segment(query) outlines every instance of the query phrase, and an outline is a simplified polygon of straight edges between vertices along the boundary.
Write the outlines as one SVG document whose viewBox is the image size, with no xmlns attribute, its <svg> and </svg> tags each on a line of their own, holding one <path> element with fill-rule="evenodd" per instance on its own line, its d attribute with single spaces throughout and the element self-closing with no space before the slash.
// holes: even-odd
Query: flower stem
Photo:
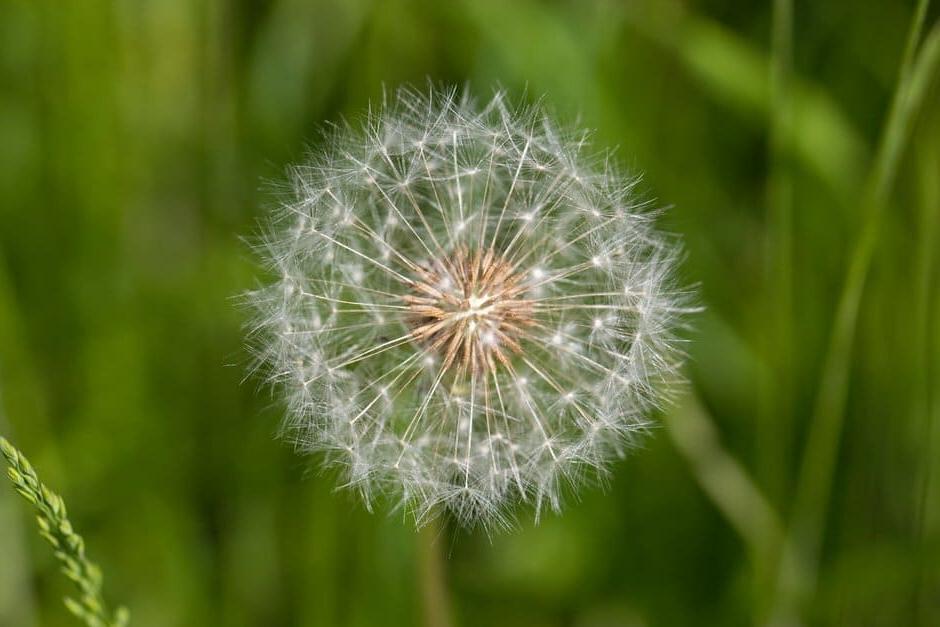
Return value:
<svg viewBox="0 0 940 627">
<path fill-rule="evenodd" d="M 418 533 L 417 545 L 418 559 L 419 581 L 423 605 L 424 624 L 428 627 L 453 627 L 451 604 L 446 579 L 443 551 L 442 528 L 439 521 L 435 519 L 422 526 Z"/>
</svg>

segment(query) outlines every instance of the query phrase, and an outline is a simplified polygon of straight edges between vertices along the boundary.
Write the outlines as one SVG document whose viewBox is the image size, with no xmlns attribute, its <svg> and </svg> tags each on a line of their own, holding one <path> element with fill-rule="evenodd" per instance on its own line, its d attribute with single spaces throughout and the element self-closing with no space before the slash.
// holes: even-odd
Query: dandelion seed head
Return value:
<svg viewBox="0 0 940 627">
<path fill-rule="evenodd" d="M 420 92 L 402 88 L 382 109 L 370 113 L 360 128 L 340 126 L 330 138 L 328 149 L 291 170 L 292 188 L 273 217 L 260 253 L 276 280 L 248 295 L 256 313 L 250 332 L 258 360 L 287 401 L 283 433 L 305 452 L 317 453 L 342 472 L 344 484 L 361 494 L 368 508 L 378 495 L 390 495 L 421 522 L 445 509 L 466 525 L 501 526 L 509 522 L 518 503 L 530 503 L 538 517 L 544 508 L 559 510 L 565 488 L 599 475 L 648 427 L 648 414 L 661 403 L 680 364 L 674 332 L 688 307 L 671 280 L 679 246 L 654 228 L 652 215 L 632 193 L 636 181 L 617 172 L 605 157 L 588 154 L 587 135 L 555 125 L 540 108 L 512 109 L 501 92 L 483 104 L 453 90 Z"/>
</svg>

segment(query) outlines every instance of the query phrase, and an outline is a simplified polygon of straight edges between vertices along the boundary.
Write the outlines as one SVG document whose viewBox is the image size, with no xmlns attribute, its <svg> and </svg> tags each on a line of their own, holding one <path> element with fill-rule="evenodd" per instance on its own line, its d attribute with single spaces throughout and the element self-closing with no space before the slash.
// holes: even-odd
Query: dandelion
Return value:
<svg viewBox="0 0 940 627">
<path fill-rule="evenodd" d="M 634 196 L 635 179 L 620 176 L 605 157 L 590 157 L 586 133 L 561 130 L 537 107 L 521 110 L 509 107 L 500 92 L 483 105 L 455 91 L 420 93 L 403 88 L 358 128 L 340 126 L 328 139 L 328 150 L 291 170 L 292 188 L 274 217 L 260 249 L 276 281 L 248 295 L 257 314 L 251 333 L 259 361 L 288 399 L 284 433 L 304 452 L 320 452 L 369 505 L 381 494 L 412 510 L 419 525 L 439 511 L 451 511 L 463 524 L 506 525 L 517 503 L 531 502 L 537 517 L 546 508 L 558 511 L 565 486 L 598 477 L 648 426 L 648 414 L 662 401 L 679 363 L 674 331 L 684 309 L 682 296 L 670 283 L 679 247 L 654 229 L 653 215 Z"/>
</svg>

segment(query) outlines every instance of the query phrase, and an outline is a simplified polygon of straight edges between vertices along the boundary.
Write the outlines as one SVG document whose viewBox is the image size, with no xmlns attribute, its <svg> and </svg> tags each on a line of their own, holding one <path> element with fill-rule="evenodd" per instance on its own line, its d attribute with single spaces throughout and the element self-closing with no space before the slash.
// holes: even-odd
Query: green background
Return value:
<svg viewBox="0 0 940 627">
<path fill-rule="evenodd" d="M 372 514 L 274 436 L 281 412 L 276 394 L 249 376 L 236 295 L 254 285 L 260 273 L 242 237 L 254 234 L 272 199 L 269 189 L 318 137 L 322 123 L 355 116 L 388 87 L 437 81 L 467 86 L 484 98 L 499 84 L 518 101 L 543 96 L 559 116 L 596 130 L 596 146 L 617 146 L 620 162 L 644 174 L 644 193 L 671 208 L 660 223 L 687 242 L 682 278 L 705 308 L 687 333 L 692 393 L 680 397 L 643 448 L 616 465 L 610 485 L 571 495 L 565 512 L 534 525 L 525 511 L 515 532 L 494 535 L 445 529 L 438 539 L 457 625 L 619 626 L 764 624 L 787 593 L 775 593 L 782 533 L 794 528 L 798 555 L 813 557 L 795 572 L 797 616 L 816 625 L 939 625 L 940 617 L 940 286 L 936 251 L 940 209 L 940 96 L 926 69 L 915 105 L 880 145 L 915 11 L 914 1 L 800 1 L 792 9 L 792 38 L 787 33 L 788 2 L 609 0 L 248 1 L 194 0 L 3 0 L 0 4 L 0 429 L 32 459 L 44 480 L 64 495 L 74 522 L 105 571 L 106 596 L 132 608 L 132 625 L 413 625 L 423 621 L 417 535 L 404 517 Z M 58 599 L 70 590 L 13 490 L 0 489 L 0 626 L 74 625 Z M 838 303 L 851 278 L 866 278 L 851 343 L 830 348 Z M 923 38 L 937 37 L 935 6 L 924 19 Z"/>
</svg>

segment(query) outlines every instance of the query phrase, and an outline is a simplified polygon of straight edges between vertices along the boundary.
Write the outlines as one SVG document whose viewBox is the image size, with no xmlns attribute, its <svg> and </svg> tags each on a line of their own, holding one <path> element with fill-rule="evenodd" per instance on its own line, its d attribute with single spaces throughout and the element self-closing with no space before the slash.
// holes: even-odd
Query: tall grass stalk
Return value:
<svg viewBox="0 0 940 627">
<path fill-rule="evenodd" d="M 720 441 L 718 431 L 702 402 L 693 393 L 689 392 L 677 401 L 674 409 L 663 414 L 668 428 L 668 433 L 679 452 L 688 462 L 698 483 L 746 544 L 756 564 L 766 563 L 769 557 L 765 552 L 773 546 L 767 539 L 781 540 L 783 529 L 777 513 L 742 465 L 724 449 Z"/>
<path fill-rule="evenodd" d="M 767 367 L 762 387 L 757 437 L 758 458 L 764 472 L 759 473 L 771 497 L 783 496 L 790 448 L 790 432 L 792 392 L 792 360 L 793 244 L 793 187 L 789 154 L 792 143 L 793 110 L 791 93 L 793 8 L 791 0 L 773 0 L 772 48 L 770 60 L 769 165 L 767 228 L 767 276 L 769 284 L 766 317 L 773 326 L 773 331 L 766 334 Z"/>
<path fill-rule="evenodd" d="M 12 499 L 0 499 L 0 529 L 4 529 L 6 533 L 0 534 L 0 552 L 4 557 L 3 568 L 0 572 L 0 624 L 11 624 L 23 627 L 33 627 L 36 623 L 35 595 L 28 582 L 33 567 L 25 545 L 26 529 Z M 4 412 L 3 405 L 4 397 L 0 393 L 0 431 L 7 431 L 9 427 Z"/>
<path fill-rule="evenodd" d="M 801 605 L 815 583 L 820 547 L 844 417 L 855 330 L 862 296 L 888 197 L 896 177 L 899 163 L 914 119 L 940 60 L 940 25 L 932 29 L 919 53 L 915 55 L 928 3 L 922 0 L 918 5 L 909 33 L 897 85 L 869 179 L 861 199 L 863 225 L 852 252 L 834 320 L 797 486 L 791 525 L 777 572 L 771 624 L 792 624 L 798 620 Z"/>
<path fill-rule="evenodd" d="M 784 500 L 787 492 L 792 442 L 793 365 L 795 353 L 793 339 L 793 183 L 790 152 L 793 145 L 793 96 L 792 92 L 793 18 L 793 0 L 774 0 L 772 9 L 771 48 L 769 65 L 770 93 L 768 116 L 769 127 L 766 247 L 767 279 L 768 283 L 765 318 L 773 328 L 765 336 L 766 366 L 763 370 L 762 385 L 759 396 L 756 442 L 759 475 L 770 499 Z M 782 532 L 778 526 L 775 534 L 762 536 L 762 549 L 753 550 L 755 575 L 756 617 L 763 616 L 767 612 L 765 591 L 772 580 Z M 777 540 L 773 543 L 767 540 L 771 537 Z"/>
<path fill-rule="evenodd" d="M 919 565 L 915 621 L 927 607 L 929 578 L 933 573 L 928 572 L 930 561 L 925 544 L 932 530 L 930 516 L 934 510 L 931 501 L 937 499 L 938 486 L 934 485 L 937 463 L 936 459 L 940 452 L 940 432 L 936 414 L 940 401 L 936 378 L 940 370 L 932 355 L 936 354 L 936 342 L 940 337 L 936 325 L 931 324 L 931 284 L 935 277 L 936 247 L 940 238 L 940 184 L 937 180 L 937 174 L 940 170 L 940 142 L 934 141 L 926 147 L 920 156 L 921 210 L 918 223 L 918 240 L 915 271 L 914 327 L 916 356 L 913 419 L 912 423 L 917 431 L 917 442 L 923 446 L 918 477 L 915 487 L 916 492 L 914 536 L 921 558 Z M 938 119 L 934 119 L 931 128 L 936 131 Z"/>
<path fill-rule="evenodd" d="M 0 449 L 8 464 L 7 474 L 17 492 L 35 507 L 40 535 L 53 547 L 56 559 L 60 562 L 62 573 L 74 583 L 80 594 L 77 600 L 71 597 L 65 597 L 64 602 L 68 610 L 89 627 L 123 627 L 129 623 L 129 614 L 126 608 L 120 607 L 114 611 L 109 610 L 102 596 L 102 575 L 99 567 L 86 557 L 83 538 L 75 532 L 68 517 L 64 501 L 40 481 L 34 469 L 25 456 L 4 438 L 0 437 Z"/>
</svg>

